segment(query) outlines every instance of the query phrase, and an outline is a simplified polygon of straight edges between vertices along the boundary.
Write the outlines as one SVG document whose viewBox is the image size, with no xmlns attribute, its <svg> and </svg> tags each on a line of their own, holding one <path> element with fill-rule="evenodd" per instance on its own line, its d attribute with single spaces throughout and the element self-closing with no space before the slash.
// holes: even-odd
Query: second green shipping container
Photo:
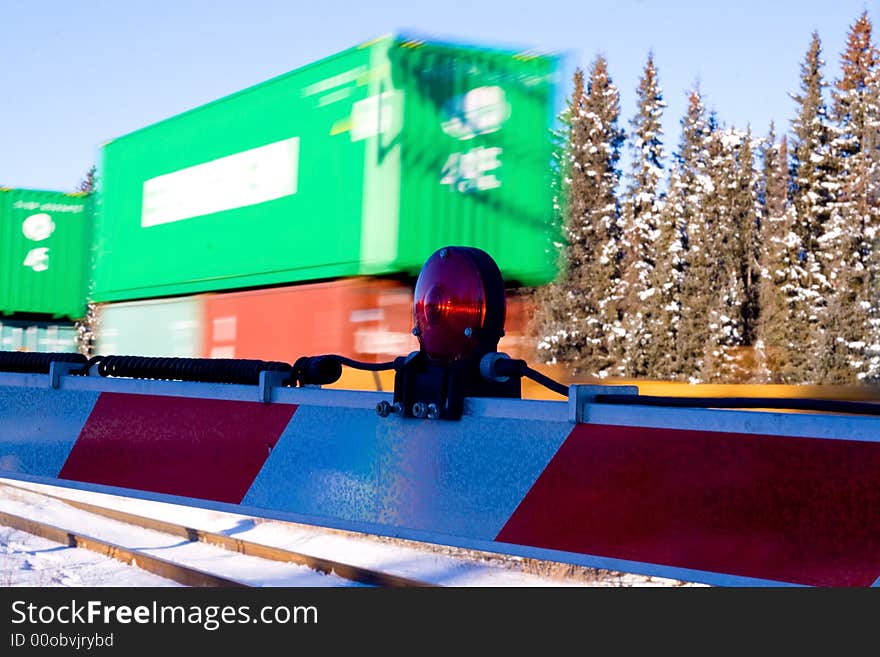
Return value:
<svg viewBox="0 0 880 657">
<path fill-rule="evenodd" d="M 91 201 L 88 194 L 18 189 L 0 188 L 0 315 L 42 315 L 54 318 L 78 319 L 84 317 L 90 245 Z"/>
</svg>

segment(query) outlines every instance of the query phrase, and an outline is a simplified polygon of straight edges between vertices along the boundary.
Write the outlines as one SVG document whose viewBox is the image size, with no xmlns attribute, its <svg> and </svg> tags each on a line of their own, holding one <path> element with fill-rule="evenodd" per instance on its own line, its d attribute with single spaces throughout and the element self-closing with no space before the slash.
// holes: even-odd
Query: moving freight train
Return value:
<svg viewBox="0 0 880 657">
<path fill-rule="evenodd" d="M 81 270 L 63 289 L 70 298 L 45 307 L 4 303 L 0 309 L 6 315 L 76 319 L 84 313 L 86 298 L 98 303 L 97 352 L 154 355 L 276 358 L 290 360 L 303 353 L 335 352 L 373 358 L 405 353 L 416 345 L 410 333 L 412 280 L 427 257 L 445 243 L 480 247 L 495 257 L 510 288 L 544 284 L 556 274 L 550 229 L 550 129 L 556 107 L 557 57 L 391 37 L 377 39 L 111 141 L 103 145 L 96 192 L 79 233 L 62 244 L 77 244 Z M 64 223 L 33 207 L 33 214 L 10 221 L 11 232 L 44 222 Z M 528 313 L 524 300 L 513 299 L 511 324 L 523 324 Z M 24 259 L 3 253 L 2 269 L 18 274 Z M 60 257 L 50 244 L 47 257 Z"/>
</svg>

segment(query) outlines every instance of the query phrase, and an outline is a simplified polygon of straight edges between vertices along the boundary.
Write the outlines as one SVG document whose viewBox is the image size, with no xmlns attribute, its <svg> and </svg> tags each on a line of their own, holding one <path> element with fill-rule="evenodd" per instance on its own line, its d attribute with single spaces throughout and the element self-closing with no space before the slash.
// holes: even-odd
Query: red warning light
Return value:
<svg viewBox="0 0 880 657">
<path fill-rule="evenodd" d="M 434 360 L 453 361 L 472 355 L 484 343 L 493 349 L 500 336 L 504 312 L 503 282 L 493 261 L 482 251 L 464 247 L 447 247 L 437 251 L 426 261 L 417 280 L 414 297 L 414 330 L 424 351 Z M 497 306 L 499 293 L 501 306 L 500 321 L 490 318 L 493 297 Z M 486 281 L 485 259 L 492 263 L 497 280 Z"/>
</svg>

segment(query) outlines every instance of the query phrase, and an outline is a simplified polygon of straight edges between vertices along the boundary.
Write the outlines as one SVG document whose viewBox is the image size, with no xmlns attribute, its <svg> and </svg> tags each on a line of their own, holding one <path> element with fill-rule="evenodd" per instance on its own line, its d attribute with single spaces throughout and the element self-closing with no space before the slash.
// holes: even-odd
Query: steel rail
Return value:
<svg viewBox="0 0 880 657">
<path fill-rule="evenodd" d="M 13 514 L 0 511 L 0 524 L 70 547 L 83 548 L 131 565 L 135 565 L 143 570 L 188 586 L 197 587 L 246 587 L 250 585 L 188 566 L 156 557 L 145 552 L 123 546 L 91 536 Z"/>
<path fill-rule="evenodd" d="M 229 551 L 275 561 L 302 565 L 326 574 L 334 574 L 347 580 L 378 587 L 434 587 L 438 585 L 362 567 L 326 558 L 237 538 L 180 524 L 100 506 L 3 482 L 0 487 L 24 491 L 40 496 L 60 501 L 72 507 L 110 519 L 186 539 L 191 542 L 200 542 L 217 546 Z M 78 535 L 54 527 L 57 532 L 53 534 L 56 538 L 42 537 L 62 543 L 68 542 L 66 535 Z M 240 583 L 228 585 L 251 586 Z M 0 521 L 8 514 L 2 514 Z M 140 555 L 137 563 L 141 564 Z M 31 534 L 27 529 L 21 529 Z M 219 586 L 224 584 L 208 585 Z"/>
</svg>

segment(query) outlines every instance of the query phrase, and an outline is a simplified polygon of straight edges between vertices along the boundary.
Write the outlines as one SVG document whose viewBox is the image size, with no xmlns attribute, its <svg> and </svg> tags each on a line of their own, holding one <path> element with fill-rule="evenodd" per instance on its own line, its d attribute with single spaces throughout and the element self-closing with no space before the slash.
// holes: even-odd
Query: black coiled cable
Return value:
<svg viewBox="0 0 880 657">
<path fill-rule="evenodd" d="M 0 351 L 0 371 L 23 373 L 35 373 L 48 374 L 51 362 L 81 363 L 85 365 L 87 360 L 84 355 L 77 353 L 16 352 L 11 351 Z"/>
<path fill-rule="evenodd" d="M 98 366 L 97 373 L 102 376 L 218 383 L 258 384 L 261 371 L 292 372 L 291 365 L 283 362 L 241 359 L 214 359 L 126 356 L 104 356 L 96 358 Z"/>
</svg>

